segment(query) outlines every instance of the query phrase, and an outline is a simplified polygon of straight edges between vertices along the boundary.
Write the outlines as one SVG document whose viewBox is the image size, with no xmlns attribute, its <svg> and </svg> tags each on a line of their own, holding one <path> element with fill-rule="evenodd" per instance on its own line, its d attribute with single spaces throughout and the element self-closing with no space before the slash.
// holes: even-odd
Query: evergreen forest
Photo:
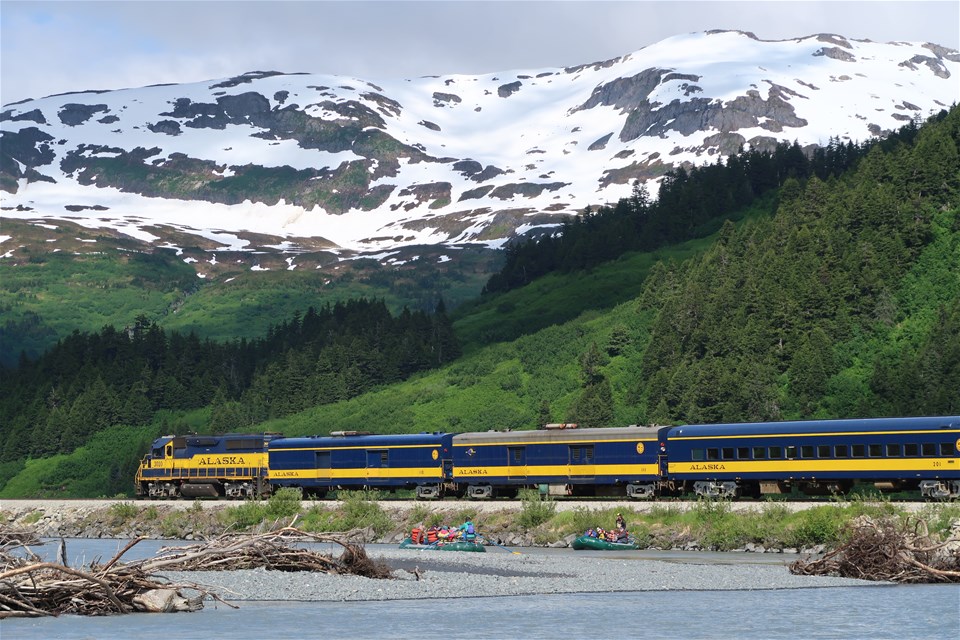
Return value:
<svg viewBox="0 0 960 640">
<path fill-rule="evenodd" d="M 502 270 L 489 281 L 481 298 L 447 313 L 441 299 L 433 313 L 403 311 L 393 315 L 380 300 L 355 300 L 279 318 L 261 338 L 214 341 L 170 331 L 140 316 L 127 327 L 73 333 L 37 359 L 22 357 L 17 367 L 4 370 L 0 394 L 0 497 L 129 495 L 136 464 L 154 436 L 176 432 L 274 431 L 297 436 L 353 428 L 382 433 L 534 428 L 546 422 L 576 422 L 584 426 L 948 414 L 960 411 L 960 109 L 954 107 L 873 144 L 832 144 L 808 156 L 794 144 L 769 153 L 745 152 L 713 165 L 669 173 L 656 203 L 638 185 L 630 199 L 571 220 L 556 234 L 512 245 Z"/>
</svg>

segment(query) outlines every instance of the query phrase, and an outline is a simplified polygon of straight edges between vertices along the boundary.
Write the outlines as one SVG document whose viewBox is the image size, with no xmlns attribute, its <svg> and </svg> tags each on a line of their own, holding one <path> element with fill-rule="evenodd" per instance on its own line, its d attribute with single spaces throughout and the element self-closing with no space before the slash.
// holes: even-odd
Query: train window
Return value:
<svg viewBox="0 0 960 640">
<path fill-rule="evenodd" d="M 852 457 L 857 458 L 861 458 L 866 456 L 866 449 L 865 445 L 861 444 L 853 444 L 852 447 Z"/>
<path fill-rule="evenodd" d="M 834 457 L 839 458 L 846 458 L 849 454 L 847 445 L 836 445 L 834 448 Z"/>
<path fill-rule="evenodd" d="M 696 448 L 691 450 L 691 459 L 694 461 L 704 461 L 704 449 Z"/>
<path fill-rule="evenodd" d="M 315 467 L 318 469 L 331 469 L 331 451 L 315 451 Z"/>
<path fill-rule="evenodd" d="M 882 446 L 879 444 L 868 444 L 869 457 L 882 457 Z"/>
<path fill-rule="evenodd" d="M 720 460 L 720 455 L 718 448 L 709 448 L 706 450 L 707 456 L 707 460 Z"/>
<path fill-rule="evenodd" d="M 940 442 L 940 456 L 950 456 L 954 455 L 954 447 L 953 443 L 947 442 Z"/>
<path fill-rule="evenodd" d="M 380 452 L 380 459 L 382 464 L 387 465 L 388 463 L 388 452 L 389 451 L 385 450 Z"/>
<path fill-rule="evenodd" d="M 901 444 L 886 444 L 886 455 L 889 457 L 901 457 Z"/>
<path fill-rule="evenodd" d="M 730 460 L 734 459 L 734 447 L 724 447 L 721 451 L 723 460 Z"/>
<path fill-rule="evenodd" d="M 767 452 L 765 447 L 753 447 L 753 459 L 767 459 Z"/>
<path fill-rule="evenodd" d="M 817 457 L 822 458 L 831 458 L 831 447 L 828 445 L 819 445 L 817 448 Z"/>
<path fill-rule="evenodd" d="M 921 446 L 922 456 L 932 456 L 936 455 L 936 450 L 935 443 L 922 443 Z"/>
<path fill-rule="evenodd" d="M 740 459 L 750 459 L 750 447 L 739 447 L 737 450 L 737 457 Z"/>
<path fill-rule="evenodd" d="M 785 448 L 786 454 L 786 459 L 796 459 L 797 455 L 797 451 L 796 446 L 792 446 L 792 445 Z"/>
<path fill-rule="evenodd" d="M 805 445 L 800 447 L 800 458 L 810 459 L 814 457 L 814 447 L 811 445 Z"/>
<path fill-rule="evenodd" d="M 592 444 L 585 446 L 570 446 L 570 453 L 571 463 L 576 464 L 591 464 L 593 461 L 594 453 Z M 514 463 L 521 463 L 520 448 L 514 448 Z"/>
<path fill-rule="evenodd" d="M 782 447 L 777 446 L 775 447 L 770 447 L 769 450 L 771 459 L 783 459 L 783 451 Z"/>
<path fill-rule="evenodd" d="M 917 443 L 909 443 L 904 445 L 904 456 L 909 457 L 915 457 L 919 455 L 919 449 Z"/>
</svg>

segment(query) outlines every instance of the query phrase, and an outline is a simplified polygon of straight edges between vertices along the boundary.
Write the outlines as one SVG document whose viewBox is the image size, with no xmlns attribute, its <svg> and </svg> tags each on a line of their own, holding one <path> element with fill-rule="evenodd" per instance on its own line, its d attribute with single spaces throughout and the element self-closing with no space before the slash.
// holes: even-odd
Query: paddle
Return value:
<svg viewBox="0 0 960 640">
<path fill-rule="evenodd" d="M 519 552 L 511 549 L 488 538 L 482 534 L 478 534 L 478 536 L 484 539 L 488 543 L 493 545 L 504 549 L 511 552 L 512 554 L 523 555 Z"/>
</svg>

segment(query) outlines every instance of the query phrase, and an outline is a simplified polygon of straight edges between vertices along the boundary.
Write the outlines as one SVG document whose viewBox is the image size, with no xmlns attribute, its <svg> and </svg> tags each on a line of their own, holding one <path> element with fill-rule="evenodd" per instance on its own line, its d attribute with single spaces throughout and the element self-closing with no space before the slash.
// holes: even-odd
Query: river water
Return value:
<svg viewBox="0 0 960 640">
<path fill-rule="evenodd" d="M 0 620 L 0 637 L 4 640 L 90 640 L 157 637 L 184 640 L 222 638 L 293 639 L 320 638 L 335 640 L 383 638 L 413 639 L 454 638 L 468 640 L 524 638 L 553 640 L 654 638 L 659 639 L 764 639 L 875 638 L 931 640 L 960 638 L 960 588 L 956 585 L 878 585 L 874 586 L 742 591 L 665 591 L 442 599 L 403 601 L 331 603 L 309 602 L 238 602 L 239 610 L 208 601 L 199 612 L 168 614 L 136 614 L 102 617 L 63 616 L 58 618 Z M 109 559 L 117 551 L 117 541 L 68 541 L 68 556 L 75 567 L 98 557 Z M 143 545 L 139 556 L 151 555 L 160 542 Z"/>
</svg>

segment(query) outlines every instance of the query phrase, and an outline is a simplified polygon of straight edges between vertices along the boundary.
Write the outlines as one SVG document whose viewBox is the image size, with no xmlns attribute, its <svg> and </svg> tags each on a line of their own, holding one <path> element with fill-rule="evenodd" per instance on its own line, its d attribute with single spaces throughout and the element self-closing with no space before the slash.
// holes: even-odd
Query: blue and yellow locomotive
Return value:
<svg viewBox="0 0 960 640">
<path fill-rule="evenodd" d="M 270 489 L 267 461 L 267 447 L 279 434 L 250 434 L 166 436 L 155 439 L 150 451 L 141 460 L 135 480 L 136 495 L 140 497 L 159 498 L 223 497 L 236 499 L 269 494 Z"/>
</svg>

